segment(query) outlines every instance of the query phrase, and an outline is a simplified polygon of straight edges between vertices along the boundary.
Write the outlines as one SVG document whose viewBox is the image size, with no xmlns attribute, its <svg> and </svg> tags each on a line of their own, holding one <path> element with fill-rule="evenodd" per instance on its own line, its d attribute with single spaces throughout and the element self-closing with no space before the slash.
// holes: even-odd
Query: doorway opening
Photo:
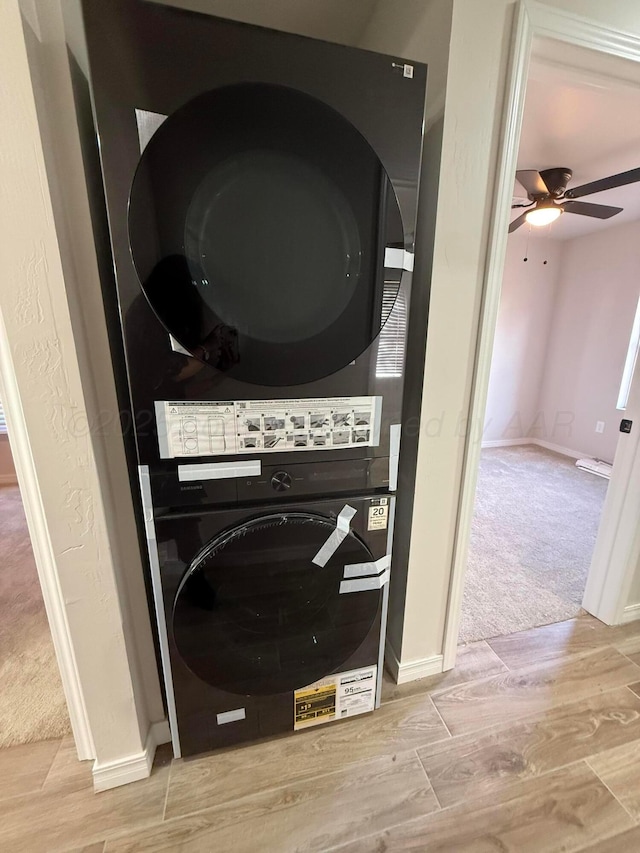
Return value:
<svg viewBox="0 0 640 853">
<path fill-rule="evenodd" d="M 580 614 L 596 544 L 615 520 L 609 515 L 600 527 L 610 477 L 623 479 L 622 463 L 614 467 L 620 424 L 633 383 L 637 351 L 640 254 L 637 223 L 640 218 L 640 189 L 636 183 L 590 196 L 589 201 L 623 208 L 623 212 L 606 221 L 588 216 L 564 215 L 551 225 L 539 229 L 526 224 L 509 234 L 495 335 L 462 608 L 459 639 L 464 643 L 570 619 Z M 571 168 L 573 186 L 638 167 L 640 144 L 640 89 L 637 70 L 626 60 L 600 62 L 601 54 L 580 48 L 563 48 L 562 64 L 551 42 L 539 40 L 531 60 L 516 169 Z M 526 190 L 515 181 L 514 203 L 528 202 Z M 512 221 L 523 211 L 512 210 Z"/>
<path fill-rule="evenodd" d="M 0 719 L 0 749 L 38 741 L 58 739 L 71 733 L 70 721 L 37 571 L 30 537 L 10 446 L 4 410 L 0 402 Z"/>
</svg>

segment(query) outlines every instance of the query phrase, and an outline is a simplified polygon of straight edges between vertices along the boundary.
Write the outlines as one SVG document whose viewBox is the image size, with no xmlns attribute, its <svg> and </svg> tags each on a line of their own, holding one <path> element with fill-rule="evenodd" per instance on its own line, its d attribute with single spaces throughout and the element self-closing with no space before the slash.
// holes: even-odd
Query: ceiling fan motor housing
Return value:
<svg viewBox="0 0 640 853">
<path fill-rule="evenodd" d="M 564 194 L 568 183 L 571 179 L 572 175 L 572 170 L 566 167 L 556 167 L 539 172 L 549 191 L 550 196 L 554 198 L 558 198 Z"/>
</svg>

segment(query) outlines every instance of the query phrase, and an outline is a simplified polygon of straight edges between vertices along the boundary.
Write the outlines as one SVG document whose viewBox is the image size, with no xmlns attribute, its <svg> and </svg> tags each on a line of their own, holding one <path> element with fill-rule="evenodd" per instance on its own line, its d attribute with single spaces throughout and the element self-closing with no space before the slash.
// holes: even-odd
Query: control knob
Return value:
<svg viewBox="0 0 640 853">
<path fill-rule="evenodd" d="M 288 490 L 292 484 L 291 476 L 286 471 L 276 471 L 271 478 L 271 485 L 274 490 L 280 492 Z"/>
</svg>

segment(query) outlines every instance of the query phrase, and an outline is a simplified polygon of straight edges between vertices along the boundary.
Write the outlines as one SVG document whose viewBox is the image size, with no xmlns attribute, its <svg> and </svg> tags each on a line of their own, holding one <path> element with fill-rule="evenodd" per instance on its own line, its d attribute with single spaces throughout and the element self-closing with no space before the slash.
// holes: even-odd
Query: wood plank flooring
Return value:
<svg viewBox="0 0 640 853">
<path fill-rule="evenodd" d="M 634 851 L 640 850 L 640 827 L 636 827 L 624 832 L 616 835 L 606 840 L 600 840 L 579 852 L 581 853 L 634 853 Z"/>
<path fill-rule="evenodd" d="M 59 741 L 45 741 L 37 743 L 21 745 L 0 750 L 0 800 L 41 788 L 48 774 L 59 748 Z"/>
<path fill-rule="evenodd" d="M 556 660 L 457 686 L 435 694 L 433 700 L 444 721 L 453 735 L 476 730 L 500 723 L 508 723 L 518 716 L 546 713 L 555 706 L 634 682 L 634 674 L 640 674 L 640 667 L 613 648 L 603 648 L 586 655 Z"/>
<path fill-rule="evenodd" d="M 399 824 L 380 835 L 368 837 L 338 848 L 343 853 L 354 853 L 362 851 L 401 851 L 411 850 L 444 853 L 488 853 L 493 850 L 502 853 L 538 853 L 542 851 L 578 851 L 587 844 L 633 826 L 633 821 L 611 794 L 584 762 L 552 773 L 508 794 L 499 802 L 492 796 L 471 801 L 463 806 L 445 810 L 430 817 Z"/>
<path fill-rule="evenodd" d="M 166 805 L 165 816 L 171 818 L 192 812 L 195 790 L 200 801 L 208 805 L 231 801 L 290 782 L 302 783 L 362 762 L 385 756 L 396 756 L 400 753 L 448 737 L 448 733 L 429 696 L 414 696 L 400 703 L 391 703 L 381 712 L 328 726 L 311 729 L 296 736 L 263 742 L 218 754 L 174 763 Z M 635 680 L 640 677 L 639 667 Z"/>
<path fill-rule="evenodd" d="M 624 686 L 577 702 L 554 708 L 542 716 L 538 715 L 526 718 L 521 722 L 459 737 L 419 749 L 418 754 L 442 807 L 452 805 L 483 793 L 498 792 L 525 778 L 538 776 L 618 746 L 629 748 L 629 742 L 637 738 L 640 745 L 640 700 Z"/>
<path fill-rule="evenodd" d="M 617 853 L 640 850 L 640 622 L 611 629 L 585 615 L 565 623 L 471 644 L 460 650 L 458 665 L 451 673 L 400 686 L 385 682 L 382 707 L 372 715 L 191 760 L 172 761 L 168 747 L 160 748 L 150 779 L 97 795 L 92 792 L 90 765 L 77 762 L 71 738 L 0 750 L 0 849 L 20 853 L 137 853 L 155 851 L 254 853 L 420 851 L 431 853 L 550 853 L 554 851 Z"/>
<path fill-rule="evenodd" d="M 430 694 L 455 685 L 486 677 L 507 671 L 508 667 L 485 641 L 477 641 L 461 647 L 458 651 L 457 659 L 455 668 L 439 675 L 398 685 L 386 677 L 383 683 L 382 698 L 383 703 L 416 695 Z"/>
</svg>

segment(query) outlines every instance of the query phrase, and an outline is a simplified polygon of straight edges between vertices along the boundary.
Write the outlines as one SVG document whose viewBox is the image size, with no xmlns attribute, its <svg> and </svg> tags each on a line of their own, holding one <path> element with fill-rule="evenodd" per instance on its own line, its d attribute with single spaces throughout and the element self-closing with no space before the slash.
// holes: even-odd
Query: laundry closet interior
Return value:
<svg viewBox="0 0 640 853">
<path fill-rule="evenodd" d="M 407 400 L 420 402 L 421 370 L 407 368 L 412 358 L 423 365 L 428 282 L 413 278 L 427 67 L 417 62 L 161 5 L 134 0 L 82 4 L 90 77 L 75 69 L 78 111 L 91 104 L 92 132 L 84 134 L 85 161 L 100 170 L 101 184 L 92 197 L 94 233 L 104 259 L 101 277 L 130 472 L 174 755 L 184 756 L 376 712 L 381 697 L 390 578 L 407 570 L 393 536 L 397 514 L 411 514 L 411 485 L 397 485 L 400 455 L 415 453 L 417 434 L 403 434 Z"/>
</svg>

